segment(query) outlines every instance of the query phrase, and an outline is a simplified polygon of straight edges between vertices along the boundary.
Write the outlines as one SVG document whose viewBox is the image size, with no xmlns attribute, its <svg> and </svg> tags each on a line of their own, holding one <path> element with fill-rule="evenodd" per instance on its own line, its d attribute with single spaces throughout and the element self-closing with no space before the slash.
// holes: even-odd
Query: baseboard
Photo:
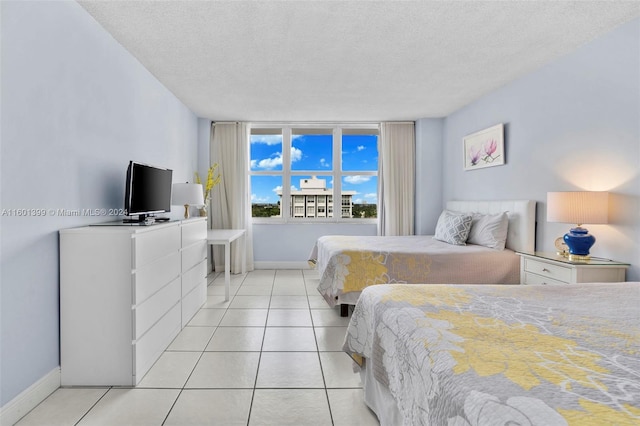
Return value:
<svg viewBox="0 0 640 426">
<path fill-rule="evenodd" d="M 254 269 L 311 269 L 307 261 L 278 262 L 268 261 L 254 261 Z"/>
<path fill-rule="evenodd" d="M 52 393 L 60 387 L 61 383 L 61 372 L 59 366 L 50 372 L 6 404 L 0 410 L 0 425 L 5 426 L 9 426 L 14 424 L 44 400 Z"/>
</svg>

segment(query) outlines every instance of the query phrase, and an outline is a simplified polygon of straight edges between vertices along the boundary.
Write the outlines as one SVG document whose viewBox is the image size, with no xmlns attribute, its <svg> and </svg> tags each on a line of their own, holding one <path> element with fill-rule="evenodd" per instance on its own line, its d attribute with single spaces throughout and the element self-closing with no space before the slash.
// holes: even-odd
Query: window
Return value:
<svg viewBox="0 0 640 426">
<path fill-rule="evenodd" d="M 251 130 L 250 147 L 250 171 L 252 214 L 254 218 L 278 218 L 282 221 L 316 220 L 327 221 L 339 221 L 359 219 L 373 219 L 377 218 L 378 146 L 378 124 L 352 126 L 326 126 L 322 125 L 308 126 L 295 125 L 279 126 L 257 126 Z M 333 196 L 342 202 L 338 208 L 339 217 L 333 217 Z"/>
</svg>

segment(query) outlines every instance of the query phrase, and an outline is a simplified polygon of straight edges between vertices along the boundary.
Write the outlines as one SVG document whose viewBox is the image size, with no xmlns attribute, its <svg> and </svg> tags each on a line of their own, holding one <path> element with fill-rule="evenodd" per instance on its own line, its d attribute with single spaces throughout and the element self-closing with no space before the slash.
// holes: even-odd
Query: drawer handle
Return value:
<svg viewBox="0 0 640 426">
<path fill-rule="evenodd" d="M 544 268 L 543 267 L 542 272 L 546 272 L 549 273 L 550 271 L 548 269 Z"/>
</svg>

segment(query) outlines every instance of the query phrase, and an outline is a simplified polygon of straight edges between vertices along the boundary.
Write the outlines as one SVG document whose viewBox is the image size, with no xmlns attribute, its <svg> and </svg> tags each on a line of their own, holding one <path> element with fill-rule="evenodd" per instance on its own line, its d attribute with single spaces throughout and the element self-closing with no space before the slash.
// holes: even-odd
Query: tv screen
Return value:
<svg viewBox="0 0 640 426">
<path fill-rule="evenodd" d="M 140 216 L 140 220 L 144 220 L 145 216 L 149 214 L 156 213 L 169 212 L 171 208 L 172 170 L 148 165 L 132 161 L 130 161 L 127 172 L 125 198 L 125 211 L 128 216 L 136 215 Z"/>
</svg>

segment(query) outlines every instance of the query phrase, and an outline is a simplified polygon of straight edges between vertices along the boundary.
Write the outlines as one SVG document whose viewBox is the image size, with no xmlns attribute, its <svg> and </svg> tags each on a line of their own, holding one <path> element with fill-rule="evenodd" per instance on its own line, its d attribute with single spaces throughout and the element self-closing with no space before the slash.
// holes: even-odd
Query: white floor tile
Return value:
<svg viewBox="0 0 640 426">
<path fill-rule="evenodd" d="M 241 296 L 240 295 L 246 296 L 245 295 L 267 296 L 271 295 L 272 290 L 272 286 L 268 285 L 249 285 L 243 284 L 239 289 L 235 295 Z"/>
<path fill-rule="evenodd" d="M 217 326 L 220 322 L 226 310 L 222 309 L 208 309 L 202 308 L 197 312 L 188 324 L 190 326 L 206 326 L 213 327 Z"/>
<path fill-rule="evenodd" d="M 167 349 L 169 351 L 203 351 L 208 343 L 216 328 L 215 327 L 197 326 L 187 326 L 177 336 Z"/>
<path fill-rule="evenodd" d="M 327 389 L 333 420 L 335 426 L 351 426 L 355 425 L 364 426 L 375 426 L 380 424 L 375 414 L 368 408 L 364 402 L 363 390 L 359 389 Z"/>
<path fill-rule="evenodd" d="M 186 388 L 242 388 L 249 389 L 254 387 L 260 354 L 259 352 L 204 352 L 186 385 Z"/>
<path fill-rule="evenodd" d="M 250 295 L 248 296 L 236 295 L 229 306 L 229 309 L 265 309 L 269 308 L 271 296 L 260 296 Z"/>
<path fill-rule="evenodd" d="M 362 384 L 359 372 L 353 370 L 354 362 L 345 352 L 321 352 L 320 357 L 325 383 L 327 388 L 361 388 Z"/>
<path fill-rule="evenodd" d="M 270 308 L 275 309 L 309 309 L 309 302 L 306 296 L 299 295 L 299 296 L 274 295 L 271 298 Z"/>
<path fill-rule="evenodd" d="M 315 333 L 319 352 L 320 351 L 334 351 L 341 352 L 344 341 L 347 327 L 315 327 Z"/>
<path fill-rule="evenodd" d="M 341 317 L 340 312 L 338 307 L 327 310 L 328 309 L 311 309 L 311 315 L 313 319 L 313 324 L 315 327 L 342 326 L 348 326 L 350 317 Z"/>
<path fill-rule="evenodd" d="M 225 289 L 224 285 L 210 285 L 207 289 L 207 294 L 210 296 L 224 296 L 225 294 Z M 240 287 L 236 286 L 230 286 L 230 296 L 234 296 L 238 291 Z"/>
<path fill-rule="evenodd" d="M 197 390 L 184 390 L 178 398 L 166 421 L 163 426 L 193 426 L 216 425 L 246 425 L 248 420 L 253 391 L 249 389 L 227 389 L 221 390 L 199 389 Z"/>
<path fill-rule="evenodd" d="M 231 300 L 225 301 L 224 291 L 222 291 L 220 295 L 208 295 L 205 303 L 201 308 L 216 309 L 225 309 L 229 307 Z M 230 290 L 230 297 L 233 297 L 233 294 Z"/>
<path fill-rule="evenodd" d="M 332 309 L 326 301 L 321 295 L 315 295 L 311 293 L 310 293 L 308 297 L 310 309 Z"/>
<path fill-rule="evenodd" d="M 349 319 L 340 317 L 338 308 L 331 308 L 317 292 L 318 272 L 310 270 L 256 270 L 243 275 L 232 275 L 231 301 L 224 302 L 224 274 L 210 274 L 207 301 L 161 356 L 136 388 L 65 388 L 59 389 L 19 422 L 17 426 L 42 425 L 183 425 L 221 424 L 226 425 L 331 425 L 353 425 L 378 425 L 375 414 L 366 407 L 363 399 L 359 374 L 353 372 L 352 360 L 341 350 Z"/>
<path fill-rule="evenodd" d="M 268 327 L 311 327 L 312 325 L 309 309 L 270 309 L 267 324 Z"/>
<path fill-rule="evenodd" d="M 291 352 L 300 351 L 317 351 L 313 328 L 309 327 L 267 327 L 264 338 L 263 351 L 287 351 Z"/>
<path fill-rule="evenodd" d="M 284 389 L 256 389 L 250 416 L 249 426 L 264 426 L 268 425 L 279 426 L 283 425 L 328 426 L 332 425 L 325 389 L 298 389 L 294 390 Z"/>
<path fill-rule="evenodd" d="M 278 269 L 275 274 L 276 278 L 291 277 L 295 277 L 299 278 L 302 277 L 302 270 L 300 269 Z"/>
<path fill-rule="evenodd" d="M 207 351 L 235 351 L 239 352 L 246 351 L 261 351 L 264 333 L 264 327 L 218 327 L 205 350 Z"/>
<path fill-rule="evenodd" d="M 202 353 L 203 352 L 164 352 L 137 386 L 137 388 L 183 388 Z"/>
<path fill-rule="evenodd" d="M 230 282 L 230 286 L 239 286 L 245 281 L 245 276 L 241 274 L 231 274 L 229 282 Z M 209 285 L 218 286 L 225 286 L 225 277 L 224 272 L 222 272 L 212 281 L 211 281 Z"/>
<path fill-rule="evenodd" d="M 221 327 L 231 326 L 250 327 L 263 327 L 266 325 L 268 309 L 230 309 L 229 308 L 220 322 Z"/>
<path fill-rule="evenodd" d="M 108 390 L 108 388 L 59 388 L 17 423 L 16 426 L 38 426 L 47 425 L 54 426 L 73 425 L 77 423 L 87 412 Z"/>
<path fill-rule="evenodd" d="M 263 352 L 261 356 L 257 384 L 257 388 L 325 388 L 317 352 Z"/>
<path fill-rule="evenodd" d="M 274 281 L 275 271 L 271 270 L 261 270 L 257 271 L 253 271 L 248 274 L 245 279 L 243 285 L 255 286 L 256 285 L 263 285 L 272 286 Z"/>
<path fill-rule="evenodd" d="M 277 283 L 273 285 L 272 295 L 302 295 L 306 296 L 307 292 L 304 284 L 300 283 Z"/>
<path fill-rule="evenodd" d="M 78 424 L 79 426 L 98 425 L 110 426 L 117 425 L 149 425 L 157 426 L 162 424 L 181 390 L 175 389 L 110 389 L 107 393 Z"/>
</svg>

